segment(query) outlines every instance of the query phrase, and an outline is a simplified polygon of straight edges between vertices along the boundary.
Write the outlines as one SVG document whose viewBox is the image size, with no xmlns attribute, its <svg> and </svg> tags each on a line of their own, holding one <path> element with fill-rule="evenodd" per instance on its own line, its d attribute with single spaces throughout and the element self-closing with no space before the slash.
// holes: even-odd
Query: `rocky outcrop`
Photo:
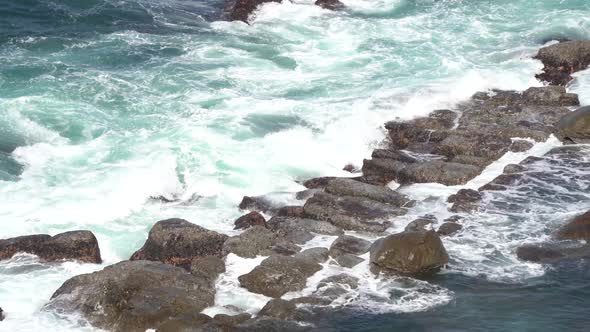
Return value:
<svg viewBox="0 0 590 332">
<path fill-rule="evenodd" d="M 412 206 L 415 202 L 409 199 L 405 196 L 394 191 L 387 187 L 368 184 L 348 178 L 335 178 L 325 186 L 325 192 L 339 196 L 349 196 L 365 198 L 375 201 L 392 205 L 398 207 L 407 207 Z"/>
<path fill-rule="evenodd" d="M 264 307 L 259 311 L 258 316 L 267 316 L 276 318 L 281 319 L 289 319 L 293 318 L 293 314 L 296 308 L 295 303 L 281 299 L 272 299 L 266 303 Z"/>
<path fill-rule="evenodd" d="M 230 21 L 242 21 L 248 24 L 248 19 L 251 13 L 256 10 L 259 5 L 270 2 L 281 2 L 281 0 L 233 0 L 226 8 L 227 15 Z"/>
<path fill-rule="evenodd" d="M 333 10 L 337 10 L 344 9 L 345 5 L 341 2 L 338 0 L 316 0 L 315 5 L 319 6 L 325 9 Z"/>
<path fill-rule="evenodd" d="M 200 311 L 214 303 L 214 289 L 208 280 L 188 273 L 183 269 L 159 262 L 143 261 L 125 261 L 107 267 L 101 271 L 74 277 L 65 282 L 52 296 L 45 308 L 63 313 L 81 313 L 93 326 L 113 331 L 138 332 L 156 328 L 173 318 L 184 319 L 191 317 L 197 319 Z"/>
<path fill-rule="evenodd" d="M 258 212 L 257 211 L 253 211 L 249 213 L 238 218 L 234 223 L 235 227 L 234 228 L 235 230 L 240 229 L 246 229 L 250 227 L 255 226 L 257 225 L 266 227 L 266 221 L 264 217 Z"/>
<path fill-rule="evenodd" d="M 463 228 L 463 226 L 457 223 L 453 222 L 446 222 L 441 225 L 437 231 L 438 234 L 442 236 L 448 236 L 453 234 L 459 231 Z"/>
<path fill-rule="evenodd" d="M 288 217 L 303 218 L 304 216 L 304 211 L 302 206 L 286 206 L 279 208 L 277 211 L 276 216 L 281 217 Z"/>
<path fill-rule="evenodd" d="M 571 221 L 557 230 L 556 237 L 559 239 L 584 240 L 590 239 L 590 211 L 576 217 Z"/>
<path fill-rule="evenodd" d="M 212 318 L 204 314 L 199 313 L 195 313 L 190 315 L 185 315 L 178 317 L 170 317 L 157 328 L 156 332 L 196 332 L 207 331 L 203 328 L 207 326 L 207 324 L 212 322 Z"/>
<path fill-rule="evenodd" d="M 17 253 L 22 252 L 37 255 L 41 260 L 48 261 L 73 260 L 89 263 L 102 263 L 99 246 L 97 240 L 93 233 L 89 231 L 71 231 L 52 236 L 44 234 L 40 235 L 32 235 L 0 240 L 0 260 L 9 259 Z"/>
<path fill-rule="evenodd" d="M 426 215 L 414 220 L 407 225 L 404 230 L 405 231 L 426 231 L 428 227 L 437 221 L 436 217 L 432 215 Z"/>
<path fill-rule="evenodd" d="M 518 248 L 517 247 L 516 254 L 520 260 L 546 264 L 553 264 L 568 259 L 573 259 L 590 258 L 590 245 L 586 245 L 575 247 L 567 247 L 559 244 L 545 243 L 544 244 L 532 245 L 525 245 Z"/>
<path fill-rule="evenodd" d="M 457 193 L 449 196 L 446 202 L 453 203 L 450 209 L 450 211 L 457 213 L 465 213 L 472 212 L 478 208 L 478 204 L 482 198 L 482 194 L 476 190 L 470 189 L 460 189 Z"/>
<path fill-rule="evenodd" d="M 541 48 L 534 58 L 540 60 L 544 64 L 543 73 L 536 75 L 538 79 L 548 82 L 551 84 L 564 86 L 573 79 L 571 74 L 586 69 L 590 62 L 590 41 L 568 41 Z"/>
<path fill-rule="evenodd" d="M 265 213 L 270 212 L 274 212 L 278 208 L 276 204 L 268 198 L 264 196 L 244 196 L 242 200 L 239 205 L 239 209 L 246 210 L 255 211 Z"/>
<path fill-rule="evenodd" d="M 220 274 L 225 272 L 225 262 L 221 258 L 213 256 L 206 256 L 194 259 L 191 264 L 190 270 L 191 274 L 202 278 L 210 281 L 213 288 L 217 278 Z"/>
<path fill-rule="evenodd" d="M 240 235 L 229 238 L 223 245 L 223 254 L 226 255 L 232 253 L 245 258 L 254 258 L 259 255 L 266 256 L 273 254 L 291 254 L 300 250 L 300 248 L 295 245 L 284 237 L 276 233 L 271 230 L 261 226 L 255 226 L 246 230 L 242 233 Z M 291 250 L 287 252 L 284 252 L 285 247 Z"/>
<path fill-rule="evenodd" d="M 361 255 L 369 251 L 371 246 L 371 242 L 363 239 L 348 235 L 341 235 L 331 244 L 330 249 L 330 256 L 335 257 L 340 256 L 344 254 Z"/>
<path fill-rule="evenodd" d="M 405 232 L 394 234 L 376 241 L 371 247 L 370 262 L 375 270 L 383 272 L 387 272 L 405 275 L 414 275 L 438 270 L 448 262 L 449 257 L 437 233 L 433 231 L 426 232 Z"/>
<path fill-rule="evenodd" d="M 567 114 L 561 118 L 557 125 L 557 131 L 556 136 L 562 141 L 566 143 L 590 143 L 590 106 L 586 106 L 580 108 L 573 112 Z"/>
<path fill-rule="evenodd" d="M 314 238 L 315 234 L 330 235 L 340 235 L 344 232 L 339 228 L 326 221 L 303 218 L 279 217 L 275 216 L 268 223 L 270 229 L 275 233 L 296 244 L 302 244 Z"/>
<path fill-rule="evenodd" d="M 137 251 L 131 256 L 130 260 L 146 260 L 157 261 L 176 266 L 180 266 L 188 270 L 193 259 L 206 256 L 222 257 L 222 247 L 228 236 L 226 235 L 211 231 L 182 219 L 175 218 L 159 221 L 153 226 L 149 233 L 148 238 L 141 249 Z"/>
</svg>

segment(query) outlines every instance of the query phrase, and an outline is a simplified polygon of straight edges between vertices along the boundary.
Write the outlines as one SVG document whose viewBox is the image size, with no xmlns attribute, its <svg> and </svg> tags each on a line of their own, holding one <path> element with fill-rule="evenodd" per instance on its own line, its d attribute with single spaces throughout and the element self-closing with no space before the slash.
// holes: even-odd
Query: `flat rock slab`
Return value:
<svg viewBox="0 0 590 332">
<path fill-rule="evenodd" d="M 280 234 L 273 231 L 262 226 L 254 226 L 246 230 L 239 235 L 229 238 L 223 245 L 223 254 L 226 255 L 232 253 L 245 258 L 254 258 L 259 255 L 266 256 L 278 253 L 290 255 L 292 252 L 285 252 L 284 249 L 288 249 L 292 251 L 298 251 L 301 249 Z"/>
<path fill-rule="evenodd" d="M 412 201 L 406 196 L 396 192 L 387 187 L 374 185 L 347 178 L 335 178 L 328 182 L 325 188 L 325 192 L 340 196 L 348 196 L 361 197 L 399 207 L 403 207 L 411 205 Z"/>
<path fill-rule="evenodd" d="M 215 291 L 209 280 L 191 274 L 180 268 L 158 262 L 146 261 L 125 261 L 107 267 L 100 271 L 74 277 L 65 282 L 52 296 L 45 308 L 67 314 L 80 313 L 94 326 L 112 331 L 141 332 L 151 328 L 155 329 L 165 322 L 174 317 L 191 316 L 214 304 Z"/>
<path fill-rule="evenodd" d="M 339 235 L 343 234 L 343 230 L 326 221 L 303 218 L 281 217 L 274 216 L 268 223 L 269 227 L 272 231 L 297 244 L 303 244 L 315 237 L 315 234 L 330 235 Z"/>
<path fill-rule="evenodd" d="M 100 263 L 102 262 L 97 239 L 91 231 L 71 231 L 52 236 L 44 234 L 17 237 L 3 240 L 0 240 L 0 260 L 9 259 L 17 253 L 22 252 L 33 254 L 45 261 L 76 260 L 89 263 Z"/>
</svg>

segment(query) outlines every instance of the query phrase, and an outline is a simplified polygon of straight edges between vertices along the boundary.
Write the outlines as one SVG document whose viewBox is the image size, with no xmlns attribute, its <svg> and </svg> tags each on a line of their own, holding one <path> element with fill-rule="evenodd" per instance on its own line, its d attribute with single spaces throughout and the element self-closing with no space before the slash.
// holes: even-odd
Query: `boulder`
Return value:
<svg viewBox="0 0 590 332">
<path fill-rule="evenodd" d="M 213 317 L 213 321 L 214 320 L 224 325 L 229 326 L 233 326 L 244 322 L 250 319 L 251 315 L 247 313 L 243 313 L 236 315 L 218 314 Z"/>
<path fill-rule="evenodd" d="M 371 242 L 363 239 L 348 235 L 341 235 L 333 242 L 330 248 L 330 256 L 337 257 L 346 254 L 357 255 L 361 255 L 369 251 L 371 246 Z"/>
<path fill-rule="evenodd" d="M 174 318 L 194 317 L 205 308 L 214 304 L 215 291 L 208 280 L 188 273 L 183 269 L 159 262 L 145 261 L 124 261 L 107 267 L 101 271 L 76 276 L 66 281 L 52 296 L 45 308 L 67 314 L 80 313 L 93 325 L 99 328 L 113 331 L 138 332 L 156 328 Z"/>
<path fill-rule="evenodd" d="M 201 277 L 210 281 L 213 286 L 217 278 L 220 274 L 225 272 L 225 262 L 221 258 L 214 256 L 206 256 L 204 257 L 198 257 L 192 261 L 190 270 L 191 274 Z"/>
<path fill-rule="evenodd" d="M 356 173 L 360 172 L 360 169 L 356 166 L 352 164 L 348 164 L 343 167 L 343 171 L 346 171 L 352 173 Z M 316 1 L 316 5 L 318 5 L 318 2 L 319 1 L 322 1 L 320 0 Z M 328 1 L 334 1 L 332 0 L 325 0 Z M 334 0 L 336 1 L 338 0 Z"/>
<path fill-rule="evenodd" d="M 325 9 L 334 10 L 339 10 L 345 8 L 344 4 L 338 0 L 316 0 L 315 5 L 321 7 Z"/>
<path fill-rule="evenodd" d="M 377 271 L 390 272 L 405 275 L 414 275 L 427 272 L 435 271 L 448 263 L 448 255 L 437 233 L 433 231 L 425 232 L 405 232 L 394 234 L 378 240 L 371 247 L 370 262 Z"/>
<path fill-rule="evenodd" d="M 176 317 L 171 317 L 161 324 L 157 328 L 156 332 L 204 332 L 201 328 L 206 324 L 212 321 L 211 317 L 204 314 L 198 313 L 193 313 L 193 314 Z"/>
<path fill-rule="evenodd" d="M 254 258 L 259 255 L 266 256 L 276 253 L 273 248 L 281 251 L 281 247 L 279 245 L 284 244 L 288 246 L 288 240 L 282 236 L 262 226 L 254 226 L 246 230 L 239 235 L 229 238 L 223 245 L 223 254 L 226 255 L 232 253 L 245 258 Z"/>
<path fill-rule="evenodd" d="M 590 211 L 585 213 L 574 218 L 570 222 L 558 229 L 556 236 L 559 239 L 584 240 L 590 239 Z"/>
<path fill-rule="evenodd" d="M 280 299 L 272 299 L 267 302 L 265 306 L 259 311 L 258 316 L 267 316 L 282 319 L 291 319 L 296 308 L 296 306 L 293 302 Z"/>
<path fill-rule="evenodd" d="M 450 209 L 450 211 L 457 213 L 466 213 L 474 211 L 478 208 L 478 204 L 482 198 L 482 194 L 476 190 L 470 189 L 460 189 L 457 193 L 449 196 L 446 202 L 453 203 Z"/>
<path fill-rule="evenodd" d="M 586 69 L 590 62 L 590 41 L 568 41 L 541 48 L 534 58 L 542 61 L 544 66 L 543 73 L 536 75 L 538 79 L 549 82 L 551 84 L 565 86 L 572 78 L 571 74 Z"/>
<path fill-rule="evenodd" d="M 318 288 L 329 286 L 333 284 L 343 285 L 347 285 L 351 289 L 357 289 L 359 285 L 359 278 L 350 275 L 345 273 L 335 275 L 322 279 L 318 284 Z"/>
<path fill-rule="evenodd" d="M 437 231 L 438 234 L 442 236 L 448 236 L 453 234 L 459 231 L 463 228 L 463 226 L 454 222 L 446 222 L 441 225 Z"/>
<path fill-rule="evenodd" d="M 350 254 L 343 254 L 336 257 L 335 260 L 340 266 L 348 268 L 352 268 L 357 265 L 364 261 L 363 259 L 357 256 Z"/>
<path fill-rule="evenodd" d="M 257 9 L 259 5 L 270 2 L 282 2 L 279 0 L 233 0 L 226 9 L 228 13 L 228 17 L 230 21 L 242 21 L 248 24 L 248 19 L 250 14 Z"/>
<path fill-rule="evenodd" d="M 319 177 L 315 178 L 309 179 L 303 182 L 303 186 L 304 186 L 309 189 L 323 189 L 328 183 L 334 179 L 336 178 L 334 177 Z"/>
<path fill-rule="evenodd" d="M 102 262 L 97 239 L 91 231 L 71 231 L 52 236 L 44 234 L 24 236 L 0 240 L 0 260 L 9 259 L 17 253 L 22 252 L 37 255 L 42 261 L 79 260 L 77 261 L 88 263 L 100 263 Z"/>
<path fill-rule="evenodd" d="M 464 164 L 453 162 L 447 162 L 440 160 L 434 160 L 426 162 L 410 164 L 402 169 L 395 180 L 402 185 L 416 183 L 440 183 L 446 185 L 461 185 L 466 183 L 473 178 L 481 173 L 482 168 L 478 166 Z"/>
<path fill-rule="evenodd" d="M 340 235 L 344 233 L 341 229 L 326 221 L 303 218 L 281 217 L 274 216 L 268 223 L 270 229 L 277 234 L 281 235 L 288 240 L 298 244 L 302 244 L 314 238 L 314 234 L 331 235 Z"/>
<path fill-rule="evenodd" d="M 426 231 L 428 226 L 432 224 L 438 220 L 432 215 L 426 215 L 414 220 L 407 225 L 404 230 L 407 231 Z"/>
<path fill-rule="evenodd" d="M 269 212 L 273 212 L 277 207 L 275 203 L 274 203 L 268 198 L 264 196 L 244 196 L 242 200 L 239 205 L 240 210 L 245 210 L 256 211 L 264 213 Z"/>
<path fill-rule="evenodd" d="M 348 196 L 361 197 L 399 207 L 412 206 L 414 202 L 405 196 L 394 191 L 387 187 L 374 185 L 347 178 L 335 178 L 326 185 L 325 192 L 340 196 Z"/>
<path fill-rule="evenodd" d="M 152 228 L 149 233 L 148 238 L 141 249 L 137 251 L 131 256 L 130 260 L 143 260 L 160 261 L 171 265 L 184 267 L 185 269 L 189 269 L 193 259 L 206 256 L 214 256 L 221 257 L 223 244 L 229 236 L 211 231 L 182 219 L 175 218 L 158 221 Z"/>
<path fill-rule="evenodd" d="M 304 261 L 308 262 L 319 263 L 323 263 L 327 261 L 329 257 L 329 249 L 322 247 L 313 247 L 315 248 L 310 248 L 302 251 L 297 254 L 297 258 Z"/>
<path fill-rule="evenodd" d="M 240 229 L 246 229 L 253 226 L 258 225 L 267 227 L 266 226 L 266 221 L 264 217 L 258 212 L 257 211 L 253 211 L 249 213 L 238 218 L 234 223 L 235 227 L 234 228 L 235 230 Z"/>
<path fill-rule="evenodd" d="M 561 118 L 557 125 L 557 131 L 556 136 L 562 141 L 566 143 L 590 143 L 590 106 L 585 106 L 567 114 Z"/>
<path fill-rule="evenodd" d="M 304 217 L 304 211 L 302 206 L 285 206 L 279 209 L 278 209 L 275 216 L 282 217 L 291 217 L 300 218 Z"/>
<path fill-rule="evenodd" d="M 586 245 L 575 247 L 568 247 L 557 244 L 548 243 L 533 245 L 524 245 L 516 249 L 516 256 L 521 260 L 545 264 L 553 264 L 568 259 L 586 259 L 590 258 L 590 245 Z"/>
</svg>

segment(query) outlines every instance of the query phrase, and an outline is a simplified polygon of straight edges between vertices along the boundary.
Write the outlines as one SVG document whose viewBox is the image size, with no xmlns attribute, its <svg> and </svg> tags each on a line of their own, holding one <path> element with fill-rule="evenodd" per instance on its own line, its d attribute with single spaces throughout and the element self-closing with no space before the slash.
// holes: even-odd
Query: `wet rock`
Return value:
<svg viewBox="0 0 590 332">
<path fill-rule="evenodd" d="M 264 217 L 258 212 L 254 211 L 251 212 L 238 218 L 234 223 L 235 226 L 234 229 L 246 229 L 253 226 L 258 225 L 266 227 L 266 221 Z"/>
<path fill-rule="evenodd" d="M 519 173 L 525 170 L 525 167 L 517 164 L 509 164 L 504 167 L 503 172 L 505 174 L 512 174 Z"/>
<path fill-rule="evenodd" d="M 81 313 L 93 326 L 113 331 L 140 332 L 157 327 L 176 317 L 191 317 L 214 303 L 214 290 L 208 280 L 190 274 L 183 269 L 159 262 L 145 261 L 125 261 L 107 267 L 101 271 L 74 277 L 65 282 L 52 296 L 45 308 L 63 313 Z"/>
<path fill-rule="evenodd" d="M 275 216 L 282 217 L 291 217 L 300 218 L 304 217 L 304 210 L 302 206 L 285 206 L 277 210 L 277 212 Z"/>
<path fill-rule="evenodd" d="M 590 245 L 586 245 L 575 247 L 566 247 L 561 245 L 548 243 L 537 245 L 525 245 L 518 248 L 516 252 L 517 256 L 520 260 L 528 261 L 538 263 L 550 264 L 559 262 L 566 259 L 573 259 L 590 258 Z"/>
<path fill-rule="evenodd" d="M 423 163 L 415 164 L 410 164 L 401 170 L 396 180 L 400 184 L 423 183 L 440 183 L 446 185 L 459 185 L 464 184 L 482 172 L 481 167 L 451 162 L 446 162 L 439 160 L 434 160 Z"/>
<path fill-rule="evenodd" d="M 541 80 L 546 81 L 554 85 L 560 85 L 565 86 L 572 78 L 571 74 L 586 69 L 590 62 L 590 41 L 568 41 L 541 48 L 538 53 L 534 58 L 542 61 L 544 65 L 543 72 L 535 76 Z"/>
<path fill-rule="evenodd" d="M 431 141 L 433 132 L 444 129 L 450 129 L 454 126 L 457 113 L 450 110 L 434 110 L 428 117 L 418 118 L 407 122 L 393 121 L 385 123 L 385 127 L 388 131 L 392 146 L 399 150 L 407 148 L 411 144 L 417 142 L 423 142 L 427 143 Z"/>
<path fill-rule="evenodd" d="M 461 230 L 463 227 L 462 225 L 452 222 L 448 222 L 442 224 L 437 231 L 438 234 L 442 236 L 448 236 L 453 234 Z"/>
<path fill-rule="evenodd" d="M 390 226 L 390 222 L 386 219 L 396 216 L 403 215 L 408 211 L 404 208 L 400 208 L 361 197 L 344 196 L 340 196 L 324 193 L 316 193 L 312 198 L 308 199 L 304 207 L 305 215 L 314 219 L 327 221 L 340 228 L 347 230 L 370 232 L 382 232 Z"/>
<path fill-rule="evenodd" d="M 244 196 L 242 200 L 239 205 L 239 209 L 245 210 L 256 211 L 264 213 L 271 211 L 277 208 L 271 200 L 266 197 L 262 196 Z"/>
<path fill-rule="evenodd" d="M 405 196 L 394 191 L 387 187 L 369 184 L 346 178 L 335 178 L 326 185 L 325 192 L 340 196 L 347 196 L 362 197 L 383 203 L 389 204 L 398 207 L 410 206 L 413 202 Z"/>
<path fill-rule="evenodd" d="M 348 235 L 341 235 L 333 242 L 330 248 L 330 256 L 335 257 L 340 256 L 344 254 L 361 255 L 369 251 L 371 246 L 371 242 L 363 239 Z"/>
<path fill-rule="evenodd" d="M 191 274 L 210 280 L 213 286 L 215 281 L 220 274 L 225 272 L 225 262 L 221 258 L 213 256 L 207 256 L 203 257 L 199 257 L 193 260 L 191 266 L 190 270 Z"/>
<path fill-rule="evenodd" d="M 352 276 L 348 274 L 342 273 L 343 274 L 334 275 L 321 280 L 318 284 L 318 288 L 323 287 L 329 286 L 331 284 L 347 285 L 350 289 L 357 289 L 359 284 L 359 278 Z"/>
<path fill-rule="evenodd" d="M 290 242 L 281 242 L 271 246 L 270 250 L 274 253 L 281 255 L 291 256 L 301 251 L 301 248 L 295 244 Z"/>
<path fill-rule="evenodd" d="M 321 265 L 314 261 L 308 256 L 303 258 L 298 254 L 292 257 L 286 256 L 271 256 L 261 262 L 262 263 L 247 274 L 238 277 L 241 286 L 247 289 L 251 292 L 265 295 L 271 297 L 278 298 L 288 292 L 302 290 L 306 285 L 307 278 L 322 269 Z"/>
<path fill-rule="evenodd" d="M 161 324 L 157 328 L 156 332 L 202 332 L 201 327 L 208 323 L 212 320 L 209 316 L 199 313 L 193 313 L 189 315 L 183 315 L 179 317 L 171 317 Z"/>
<path fill-rule="evenodd" d="M 304 183 L 303 181 L 303 186 L 304 186 L 309 189 L 322 189 L 326 186 L 327 186 L 329 182 L 336 178 L 334 177 L 316 177 L 318 178 L 313 178 L 305 181 Z"/>
<path fill-rule="evenodd" d="M 559 239 L 585 240 L 590 239 L 590 211 L 576 217 L 571 221 L 557 230 L 556 237 Z"/>
<path fill-rule="evenodd" d="M 293 321 L 264 316 L 246 321 L 245 323 L 240 324 L 236 326 L 236 330 L 242 332 L 268 332 L 279 331 L 300 332 L 311 331 L 314 329 L 309 326 L 304 326 L 300 325 Z"/>
<path fill-rule="evenodd" d="M 527 151 L 533 147 L 533 143 L 530 142 L 525 140 L 514 140 L 510 146 L 509 150 L 512 152 L 523 152 Z"/>
<path fill-rule="evenodd" d="M 207 256 L 214 256 L 221 257 L 223 244 L 229 237 L 226 235 L 211 231 L 182 219 L 175 218 L 159 221 L 155 224 L 150 231 L 147 239 L 142 248 L 137 251 L 131 256 L 130 260 L 143 260 L 160 261 L 171 265 L 180 266 L 186 269 L 190 269 L 191 262 L 196 258 Z"/>
<path fill-rule="evenodd" d="M 460 221 L 464 219 L 464 217 L 458 215 L 454 215 L 448 218 L 444 219 L 444 222 L 451 222 L 455 223 Z"/>
<path fill-rule="evenodd" d="M 482 194 L 476 190 L 470 189 L 460 189 L 456 194 L 450 195 L 446 202 L 453 203 L 450 209 L 450 211 L 457 213 L 466 213 L 474 211 L 478 208 L 478 204 L 482 198 Z"/>
<path fill-rule="evenodd" d="M 254 226 L 246 230 L 239 235 L 229 238 L 223 245 L 223 254 L 226 255 L 232 253 L 245 258 L 254 258 L 259 255 L 266 256 L 274 254 L 273 247 L 289 241 L 285 238 L 262 226 Z"/>
<path fill-rule="evenodd" d="M 306 200 L 311 197 L 316 193 L 322 191 L 322 189 L 309 189 L 305 190 L 297 192 L 295 196 L 297 200 Z"/>
<path fill-rule="evenodd" d="M 424 216 L 414 220 L 408 224 L 405 228 L 405 231 L 426 231 L 428 226 L 436 222 L 436 218 L 432 215 L 426 215 Z"/>
<path fill-rule="evenodd" d="M 556 136 L 562 141 L 566 143 L 590 143 L 590 106 L 585 106 L 567 114 L 561 118 L 557 125 L 557 131 Z"/>
<path fill-rule="evenodd" d="M 213 320 L 217 321 L 223 325 L 230 326 L 232 326 L 245 322 L 251 318 L 251 315 L 247 313 L 240 313 L 242 314 L 234 315 L 218 314 L 213 317 Z"/>
<path fill-rule="evenodd" d="M 257 9 L 259 5 L 270 2 L 282 2 L 279 0 L 233 0 L 226 9 L 230 21 L 242 21 L 248 24 L 248 19 L 250 14 Z"/>
<path fill-rule="evenodd" d="M 565 88 L 562 86 L 552 86 L 538 87 L 533 87 L 529 88 L 523 92 L 523 96 L 528 103 L 533 103 L 537 105 L 548 106 L 579 106 L 579 99 L 577 94 L 567 93 Z"/>
<path fill-rule="evenodd" d="M 24 236 L 0 240 L 0 260 L 9 259 L 17 253 L 22 252 L 36 255 L 41 259 L 45 261 L 76 260 L 88 263 L 102 263 L 99 246 L 97 240 L 93 233 L 89 231 L 71 231 L 58 234 L 53 237 L 45 234 Z"/>
<path fill-rule="evenodd" d="M 258 314 L 260 316 L 267 316 L 282 319 L 291 319 L 296 308 L 296 305 L 290 301 L 279 299 L 272 299 L 266 303 L 266 305 L 262 308 Z"/>
<path fill-rule="evenodd" d="M 279 217 L 274 216 L 268 223 L 270 229 L 291 241 L 298 244 L 302 244 L 314 238 L 314 234 L 331 235 L 340 235 L 344 232 L 339 228 L 326 221 L 303 218 Z"/>
<path fill-rule="evenodd" d="M 329 256 L 329 250 L 323 247 L 317 247 L 313 248 L 310 248 L 303 251 L 297 254 L 297 258 L 304 261 L 316 263 L 323 263 L 328 260 Z"/>
<path fill-rule="evenodd" d="M 352 268 L 357 265 L 364 261 L 365 260 L 357 256 L 350 254 L 343 254 L 336 257 L 335 260 L 340 266 L 348 268 Z"/>
<path fill-rule="evenodd" d="M 2 308 L 0 306 L 0 321 L 3 321 L 5 318 L 5 316 Z"/>
<path fill-rule="evenodd" d="M 394 234 L 378 240 L 371 247 L 370 263 L 379 271 L 395 273 L 405 275 L 413 275 L 437 270 L 448 263 L 448 255 L 437 233 L 433 231 L 426 232 L 405 232 Z"/>
<path fill-rule="evenodd" d="M 345 8 L 344 4 L 338 0 L 316 0 L 315 5 L 319 6 L 325 9 L 334 10 L 339 10 Z"/>
</svg>

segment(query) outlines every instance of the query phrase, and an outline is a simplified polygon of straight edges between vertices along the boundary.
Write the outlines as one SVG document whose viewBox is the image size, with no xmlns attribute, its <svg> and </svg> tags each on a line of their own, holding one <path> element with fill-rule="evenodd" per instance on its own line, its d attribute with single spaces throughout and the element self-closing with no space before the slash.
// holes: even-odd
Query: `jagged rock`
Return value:
<svg viewBox="0 0 590 332">
<path fill-rule="evenodd" d="M 45 261 L 76 260 L 88 263 L 102 263 L 99 246 L 97 240 L 93 233 L 89 231 L 71 231 L 51 236 L 47 234 L 23 236 L 0 240 L 0 260 L 9 259 L 17 253 L 22 252 L 36 255 L 41 259 Z"/>
<path fill-rule="evenodd" d="M 562 117 L 557 125 L 557 131 L 556 136 L 562 141 L 566 143 L 590 143 L 590 106 L 586 106 L 580 108 L 573 112 L 571 112 Z"/>
<path fill-rule="evenodd" d="M 387 187 L 369 184 L 347 178 L 335 178 L 326 185 L 325 192 L 340 196 L 347 196 L 362 197 L 383 203 L 389 204 L 398 207 L 407 207 L 412 206 L 414 202 L 405 196 L 394 191 Z"/>
<path fill-rule="evenodd" d="M 245 258 L 254 258 L 258 255 L 267 256 L 275 253 L 273 247 L 290 241 L 280 235 L 262 226 L 255 226 L 250 228 L 249 228 L 237 236 L 230 237 L 223 245 L 223 251 L 224 255 L 232 253 Z M 276 248 L 280 250 L 280 246 Z"/>
<path fill-rule="evenodd" d="M 225 9 L 228 13 L 229 20 L 234 21 L 242 21 L 248 24 L 248 19 L 250 14 L 257 9 L 258 6 L 264 3 L 273 2 L 281 2 L 281 0 L 235 0 Z"/>
<path fill-rule="evenodd" d="M 432 133 L 437 130 L 446 129 L 450 129 L 454 126 L 457 113 L 450 110 L 434 110 L 428 117 L 418 118 L 407 122 L 393 121 L 387 122 L 384 127 L 388 130 L 392 145 L 399 150 L 407 148 L 411 144 L 418 142 L 423 142 L 428 143 L 432 139 L 437 137 L 432 137 Z"/>
<path fill-rule="evenodd" d="M 204 257 L 198 257 L 192 261 L 190 270 L 191 274 L 202 277 L 211 281 L 212 285 L 220 274 L 225 272 L 225 262 L 221 258 L 213 256 L 206 256 Z"/>
<path fill-rule="evenodd" d="M 262 263 L 247 274 L 238 277 L 241 286 L 249 290 L 250 292 L 262 294 L 271 297 L 278 298 L 288 292 L 301 290 L 305 287 L 307 278 L 322 269 L 321 265 L 308 256 L 303 258 L 300 253 L 292 257 L 286 256 L 271 256 L 261 262 Z"/>
<path fill-rule="evenodd" d="M 448 236 L 453 234 L 461 230 L 463 227 L 462 225 L 452 222 L 448 222 L 442 224 L 437 231 L 438 234 L 442 236 Z"/>
<path fill-rule="evenodd" d="M 340 256 L 344 254 L 361 255 L 369 251 L 371 246 L 371 242 L 363 239 L 348 235 L 341 235 L 333 242 L 330 248 L 330 256 L 335 257 Z"/>
<path fill-rule="evenodd" d="M 206 256 L 214 256 L 221 257 L 223 244 L 229 236 L 211 231 L 182 219 L 175 218 L 158 221 L 152 228 L 149 233 L 148 238 L 141 249 L 137 251 L 131 256 L 130 260 L 143 260 L 160 261 L 172 265 L 184 267 L 186 269 L 190 269 L 190 265 L 193 259 Z"/>
<path fill-rule="evenodd" d="M 361 197 L 343 196 L 338 196 L 321 192 L 315 194 L 312 198 L 308 199 L 304 207 L 305 214 L 310 218 L 327 221 L 340 228 L 347 230 L 370 232 L 382 232 L 390 226 L 390 222 L 386 219 L 396 216 L 403 215 L 408 211 L 404 208 L 400 208 Z"/>
<path fill-rule="evenodd" d="M 536 75 L 538 79 L 549 82 L 554 85 L 560 85 L 564 86 L 572 79 L 571 74 L 585 69 L 590 63 L 590 41 L 568 41 L 541 48 L 538 53 L 534 58 L 542 61 L 544 65 L 543 73 Z"/>
<path fill-rule="evenodd" d="M 556 237 L 560 239 L 586 240 L 590 239 L 590 211 L 576 217 L 571 221 L 557 230 Z"/>
<path fill-rule="evenodd" d="M 345 8 L 344 4 L 338 0 L 316 0 L 315 5 L 319 6 L 325 9 L 334 10 L 339 10 Z"/>
<path fill-rule="evenodd" d="M 448 255 L 437 233 L 433 231 L 426 232 L 405 232 L 394 234 L 376 241 L 371 248 L 370 263 L 379 271 L 396 273 L 406 275 L 413 275 L 426 272 L 435 271 L 441 267 L 448 263 Z"/>
<path fill-rule="evenodd" d="M 338 264 L 343 267 L 352 268 L 357 265 L 364 261 L 363 259 L 357 256 L 350 254 L 344 254 L 337 256 L 335 259 Z"/>
<path fill-rule="evenodd" d="M 304 216 L 304 211 L 302 206 L 285 206 L 277 210 L 277 212 L 275 216 L 282 217 L 288 217 L 303 218 Z"/>
<path fill-rule="evenodd" d="M 326 221 L 317 220 L 302 218 L 280 217 L 274 216 L 268 223 L 270 229 L 291 241 L 298 244 L 303 244 L 316 236 L 314 234 L 332 235 L 340 235 L 344 232 L 339 228 Z"/>
<path fill-rule="evenodd" d="M 282 319 L 289 319 L 293 317 L 293 314 L 296 308 L 296 305 L 290 301 L 288 301 L 281 299 L 272 299 L 267 302 L 265 306 L 262 308 L 258 314 L 260 316 L 267 316 Z"/>
<path fill-rule="evenodd" d="M 63 313 L 80 313 L 94 326 L 112 331 L 139 332 L 150 328 L 154 329 L 176 317 L 180 318 L 193 317 L 206 307 L 213 305 L 215 291 L 208 279 L 189 274 L 183 269 L 159 262 L 145 261 L 125 261 L 107 267 L 100 271 L 73 277 L 64 283 L 52 296 L 45 308 Z"/>
<path fill-rule="evenodd" d="M 433 224 L 438 219 L 432 215 L 426 215 L 414 220 L 407 225 L 404 230 L 407 231 L 427 231 L 426 227 L 429 225 Z"/>
<path fill-rule="evenodd" d="M 471 212 L 477 209 L 478 205 L 482 198 L 482 194 L 476 190 L 470 189 L 460 189 L 457 193 L 449 196 L 446 202 L 453 203 L 453 204 L 449 210 L 456 213 L 465 212 Z"/>
<path fill-rule="evenodd" d="M 253 211 L 249 213 L 238 218 L 234 223 L 235 226 L 234 229 L 246 229 L 253 226 L 258 225 L 267 227 L 266 226 L 266 221 L 264 217 L 258 212 L 257 211 Z"/>
</svg>

